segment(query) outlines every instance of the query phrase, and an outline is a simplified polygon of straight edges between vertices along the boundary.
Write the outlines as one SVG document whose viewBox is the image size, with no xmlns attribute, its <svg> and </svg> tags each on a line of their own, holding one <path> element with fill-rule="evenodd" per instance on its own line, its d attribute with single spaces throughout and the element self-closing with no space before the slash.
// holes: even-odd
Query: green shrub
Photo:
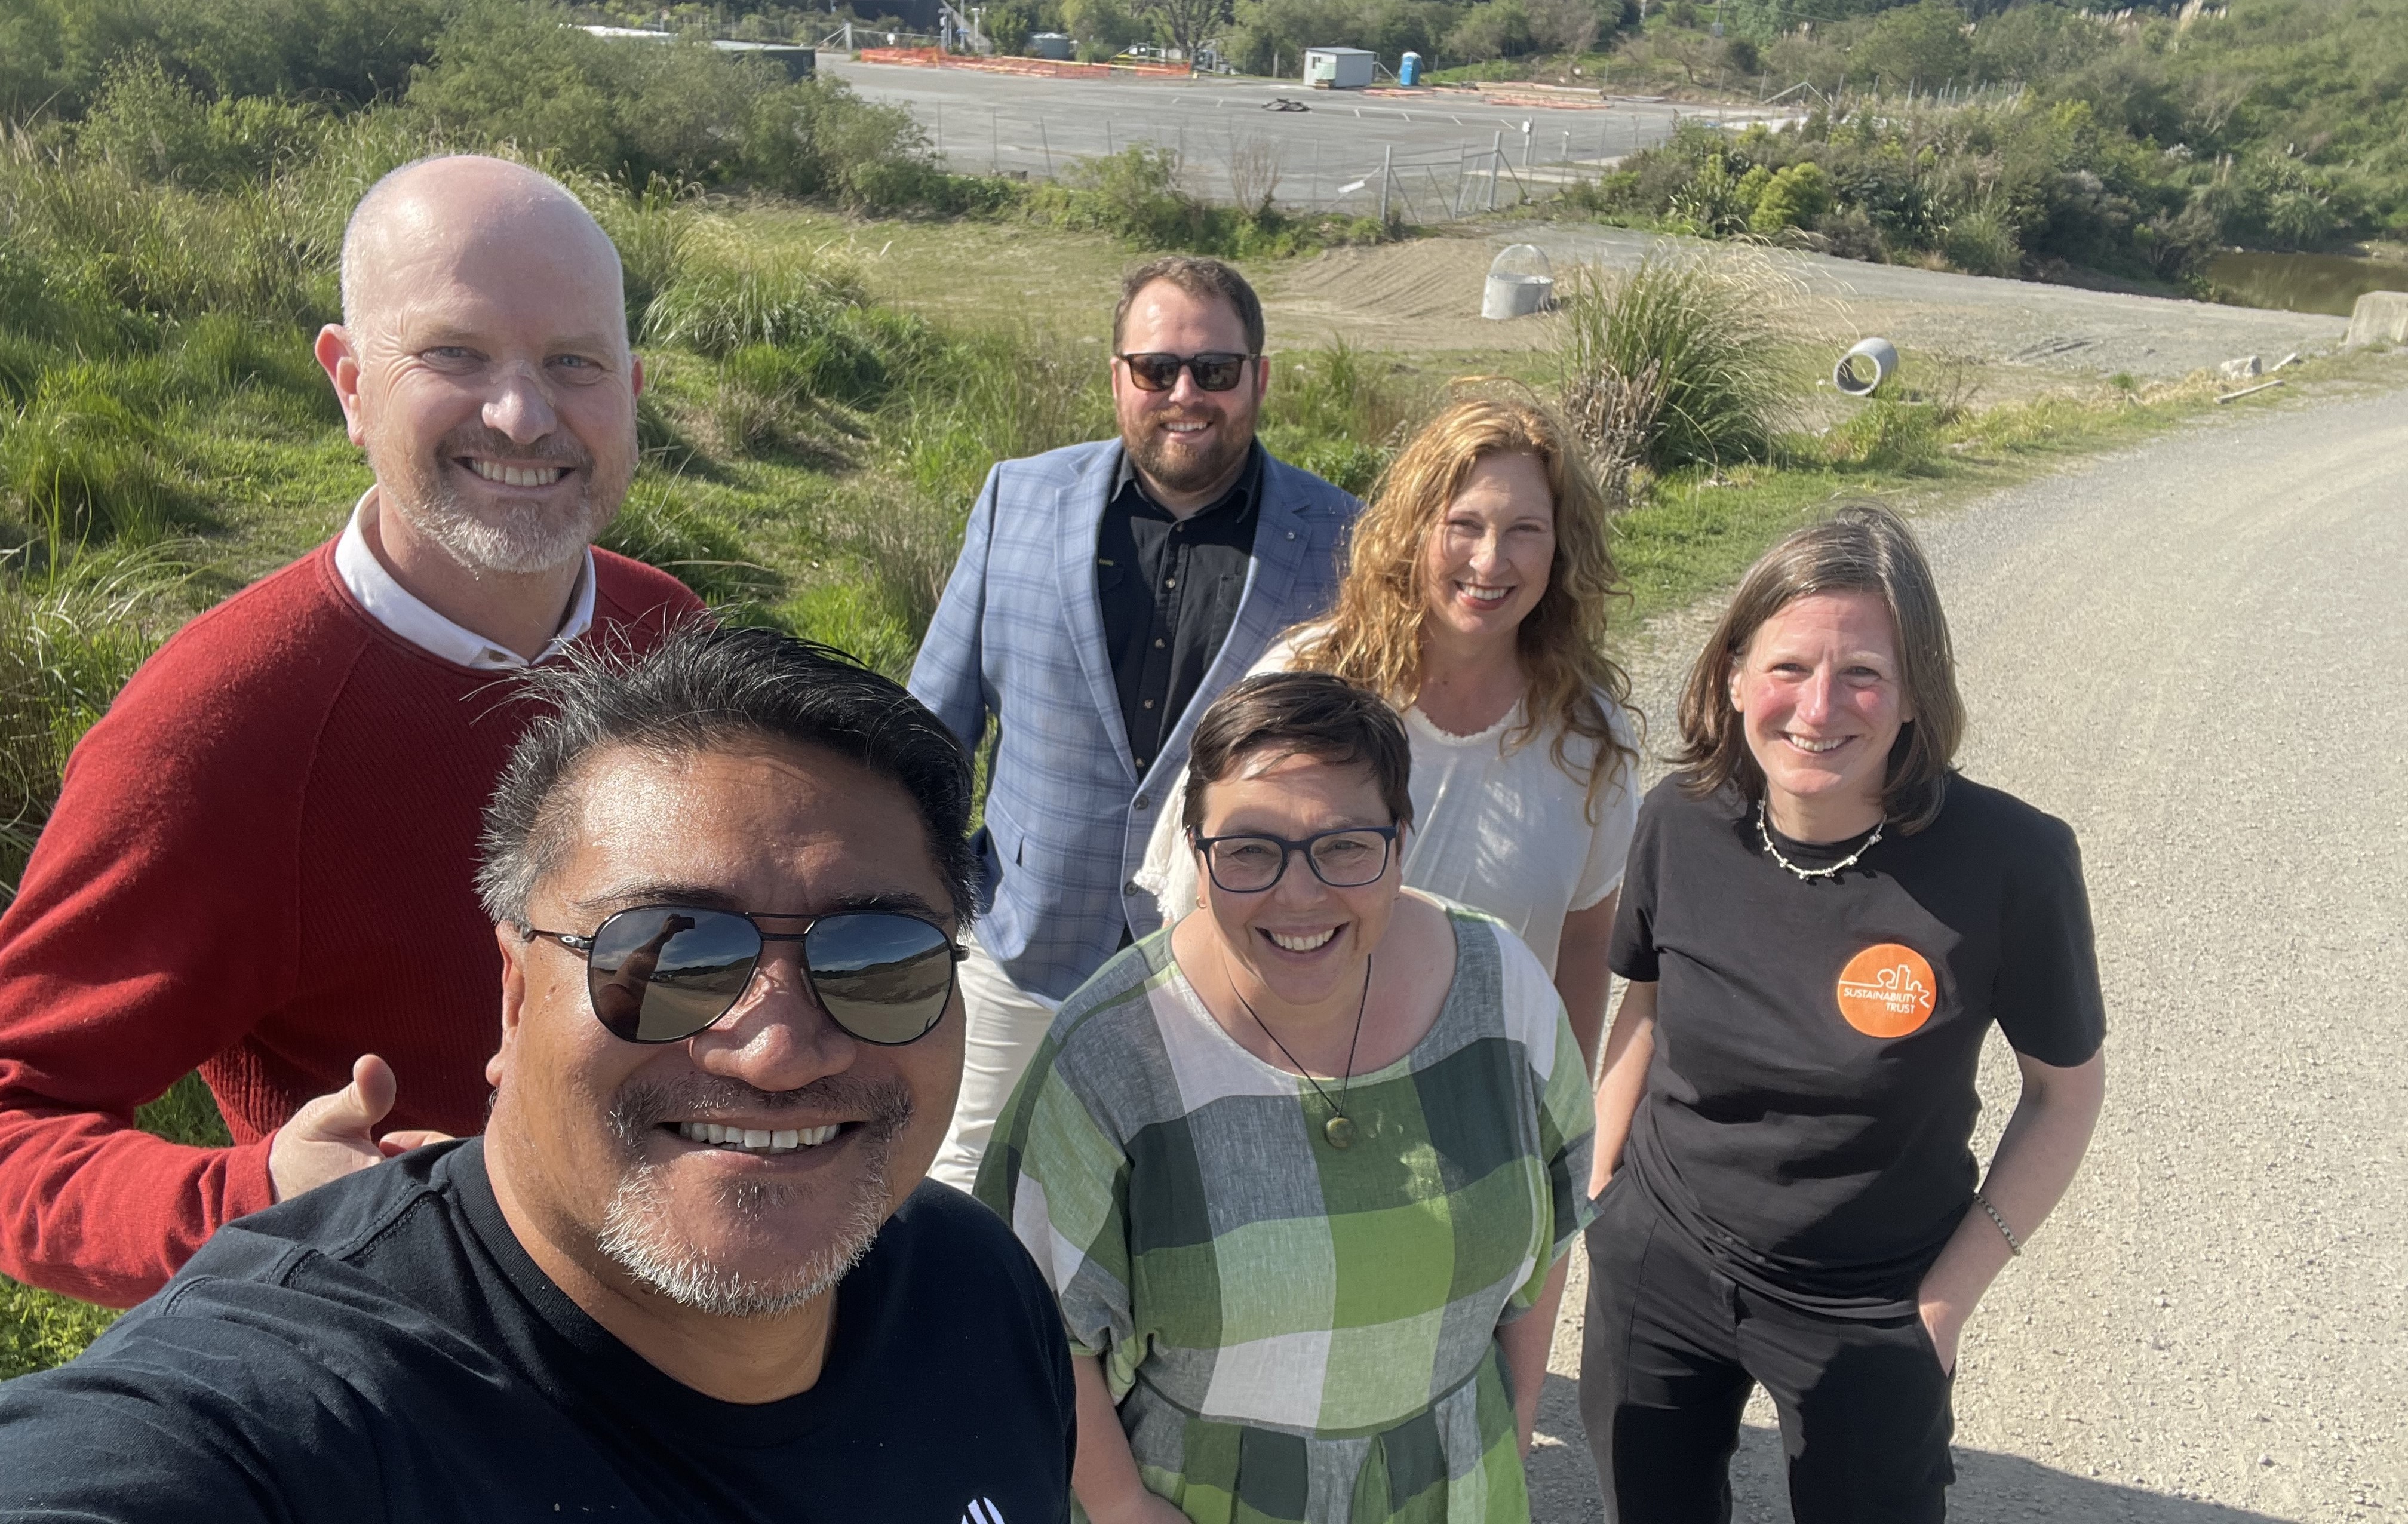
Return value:
<svg viewBox="0 0 2408 1524">
<path fill-rule="evenodd" d="M 436 46 L 433 63 L 415 71 L 407 102 L 425 121 L 452 134 L 507 141 L 529 154 L 552 155 L 569 165 L 623 173 L 630 155 L 615 115 L 618 102 L 611 88 L 619 61 L 631 51 L 565 26 L 566 15 L 551 3 L 492 3 L 474 6 L 445 30 Z"/>
<path fill-rule="evenodd" d="M 1791 229 L 1809 228 L 1832 207 L 1833 194 L 1829 178 L 1815 161 L 1805 160 L 1770 174 L 1749 220 L 1750 230 L 1760 237 L 1773 237 Z"/>
<path fill-rule="evenodd" d="M 1793 294 L 1762 262 L 1743 255 L 1655 253 L 1632 272 L 1616 278 L 1584 268 L 1571 280 L 1558 360 L 1567 390 L 1587 378 L 1639 378 L 1653 365 L 1661 404 L 1641 453 L 1644 463 L 1659 473 L 1688 465 L 1724 466 L 1765 456 L 1787 379 L 1774 354 L 1779 309 Z"/>
<path fill-rule="evenodd" d="M 810 260 L 781 260 L 765 265 L 710 265 L 692 269 L 652 300 L 640 327 L 640 339 L 647 344 L 679 346 L 718 358 L 754 344 L 790 345 L 806 343 L 839 321 L 841 313 L 865 300 L 857 275 L 843 262 L 824 251 Z"/>
<path fill-rule="evenodd" d="M 1951 223 L 1942 237 L 1940 249 L 1949 262 L 1958 269 L 1977 275 L 2009 278 L 2021 274 L 2021 252 L 2012 226 L 1995 206 L 1985 205 L 1965 212 Z"/>
<path fill-rule="evenodd" d="M 1700 161 L 1687 185 L 1671 195 L 1666 208 L 1665 222 L 1670 229 L 1710 237 L 1721 237 L 1747 231 L 1756 208 L 1755 194 L 1763 189 L 1763 180 L 1753 189 L 1743 189 L 1744 174 L 1734 174 L 1727 158 L 1717 151 Z"/>
<path fill-rule="evenodd" d="M 146 52 L 112 65 L 93 108 L 76 127 L 75 140 L 79 154 L 107 161 L 153 180 L 218 188 L 264 180 L 273 168 L 310 151 L 322 128 L 324 112 L 311 106 L 273 97 L 245 95 L 209 100 L 166 74 L 155 56 Z"/>
<path fill-rule="evenodd" d="M 1273 453 L 1357 495 L 1366 492 L 1390 460 L 1426 400 L 1401 383 L 1394 363 L 1368 355 L 1340 338 L 1298 359 L 1271 361 L 1276 367 L 1261 420 L 1262 438 Z"/>
<path fill-rule="evenodd" d="M 1067 176 L 1068 190 L 1050 186 L 1038 192 L 1039 203 L 1061 223 L 1108 232 L 1146 248 L 1197 249 L 1226 240 L 1223 223 L 1234 221 L 1234 214 L 1214 215 L 1217 210 L 1184 192 L 1179 185 L 1181 161 L 1175 150 L 1135 145 L 1115 153 L 1081 160 Z"/>
<path fill-rule="evenodd" d="M 1341 439 L 1308 439 L 1291 443 L 1273 433 L 1265 434 L 1266 445 L 1283 460 L 1318 476 L 1347 492 L 1362 496 L 1367 496 L 1394 457 L 1394 447 Z"/>
</svg>

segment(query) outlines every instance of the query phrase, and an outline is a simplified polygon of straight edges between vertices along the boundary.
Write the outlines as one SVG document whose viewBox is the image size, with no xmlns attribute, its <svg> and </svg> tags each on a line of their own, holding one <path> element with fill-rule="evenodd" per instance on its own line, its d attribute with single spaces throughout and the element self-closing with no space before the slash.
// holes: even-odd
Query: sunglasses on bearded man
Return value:
<svg viewBox="0 0 2408 1524">
<path fill-rule="evenodd" d="M 1139 390 L 1150 393 L 1166 392 L 1175 387 L 1182 368 L 1192 373 L 1197 389 L 1208 392 L 1225 392 L 1236 388 L 1242 378 L 1247 361 L 1257 357 L 1233 352 L 1204 352 L 1188 356 L 1164 352 L 1123 353 L 1115 356 L 1126 366 L 1131 381 Z"/>
<path fill-rule="evenodd" d="M 842 1030 L 873 1045 L 898 1046 L 915 1042 L 938 1026 L 953 997 L 956 965 L 968 955 L 944 928 L 918 915 L 899 912 L 843 911 L 813 918 L 764 914 L 760 919 L 806 922 L 798 932 L 765 932 L 753 914 L 684 904 L 638 906 L 609 915 L 591 936 L 523 927 L 522 940 L 547 939 L 585 958 L 591 1005 L 600 1025 L 625 1042 L 652 1044 L 679 1042 L 703 1031 L 731 1011 L 749 987 L 768 942 L 798 942 L 803 978 L 813 998 Z"/>
</svg>

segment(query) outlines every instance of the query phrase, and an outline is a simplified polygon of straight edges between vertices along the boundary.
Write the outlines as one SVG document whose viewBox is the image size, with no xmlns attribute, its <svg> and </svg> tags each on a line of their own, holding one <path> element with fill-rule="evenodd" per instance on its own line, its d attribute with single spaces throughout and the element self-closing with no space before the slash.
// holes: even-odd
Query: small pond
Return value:
<svg viewBox="0 0 2408 1524">
<path fill-rule="evenodd" d="M 2408 263 L 2322 253 L 2279 253 L 2249 252 L 2219 253 L 2211 259 L 2205 271 L 2209 280 L 2240 304 L 2261 308 L 2348 316 L 2358 295 L 2377 290 L 2408 291 Z"/>
</svg>

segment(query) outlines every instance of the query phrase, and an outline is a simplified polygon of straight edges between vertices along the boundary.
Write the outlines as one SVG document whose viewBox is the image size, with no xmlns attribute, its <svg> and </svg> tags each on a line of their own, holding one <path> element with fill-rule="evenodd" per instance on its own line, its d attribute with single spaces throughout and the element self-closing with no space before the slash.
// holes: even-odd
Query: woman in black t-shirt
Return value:
<svg viewBox="0 0 2408 1524">
<path fill-rule="evenodd" d="M 2103 1014 L 2078 849 L 2063 823 L 1950 770 L 1963 719 L 1944 619 L 1928 566 L 1904 524 L 1884 510 L 1859 507 L 1790 536 L 1752 568 L 1693 669 L 1681 705 L 1682 769 L 1643 804 L 1609 960 L 1630 986 L 1609 1037 L 1597 1099 L 1596 1221 L 1580 1401 L 1610 1516 L 1637 1524 L 1729 1518 L 1727 1468 L 1748 1389 L 1760 1382 L 1778 1406 L 1799 1523 L 1942 1519 L 1951 1471 L 1949 1399 L 1959 1333 L 1983 1291 L 2055 1206 L 2077 1172 L 2103 1096 Z M 2023 1094 L 1981 1185 L 1971 1149 L 1980 1047 L 1993 1021 L 2016 1052 Z"/>
</svg>

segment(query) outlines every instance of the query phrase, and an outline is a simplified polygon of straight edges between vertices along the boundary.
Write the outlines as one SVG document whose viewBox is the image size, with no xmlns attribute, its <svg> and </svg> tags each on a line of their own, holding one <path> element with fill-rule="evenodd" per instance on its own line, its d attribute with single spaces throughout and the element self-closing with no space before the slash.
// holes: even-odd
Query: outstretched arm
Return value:
<svg viewBox="0 0 2408 1524">
<path fill-rule="evenodd" d="M 2072 1068 L 2057 1068 L 2018 1053 L 2023 1086 L 2020 1100 L 2001 1137 L 1982 1193 L 2020 1244 L 2028 1243 L 2071 1186 L 2086 1151 L 2104 1097 L 2103 1052 Z M 1976 1202 L 1958 1225 L 1918 1290 L 1920 1312 L 1944 1366 L 1954 1370 L 1961 1332 L 1975 1305 L 2014 1253 L 1999 1223 Z"/>
</svg>

